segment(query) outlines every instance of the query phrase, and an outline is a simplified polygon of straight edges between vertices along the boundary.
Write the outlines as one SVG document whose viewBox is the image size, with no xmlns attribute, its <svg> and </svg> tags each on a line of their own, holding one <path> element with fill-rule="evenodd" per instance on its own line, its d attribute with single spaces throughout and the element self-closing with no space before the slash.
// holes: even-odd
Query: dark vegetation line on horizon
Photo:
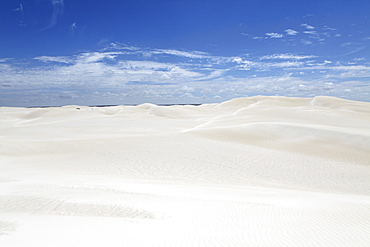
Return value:
<svg viewBox="0 0 370 247">
<path fill-rule="evenodd" d="M 107 107 L 124 106 L 138 106 L 147 103 L 144 103 L 140 104 L 131 104 L 113 105 L 89 105 L 85 107 Z M 197 106 L 203 105 L 199 103 L 194 104 L 190 104 L 190 103 L 188 104 L 154 104 L 152 105 L 163 106 L 170 106 L 179 105 L 184 106 L 188 105 Z M 26 108 L 49 108 L 58 107 L 69 106 L 67 105 L 63 105 L 59 106 L 33 106 L 23 107 Z M 79 109 L 79 107 L 76 108 Z M 151 104 L 153 103 L 148 103 Z M 83 107 L 85 106 L 80 106 Z"/>
</svg>

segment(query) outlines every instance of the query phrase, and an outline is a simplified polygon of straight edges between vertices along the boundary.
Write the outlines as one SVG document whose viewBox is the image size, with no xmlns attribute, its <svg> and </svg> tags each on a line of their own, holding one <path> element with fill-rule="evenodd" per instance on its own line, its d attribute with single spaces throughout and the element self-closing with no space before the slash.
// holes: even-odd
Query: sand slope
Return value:
<svg viewBox="0 0 370 247">
<path fill-rule="evenodd" d="M 51 108 L 0 108 L 0 246 L 255 246 L 370 246 L 370 230 L 370 103 L 358 102 L 329 97 L 302 98 L 268 97 L 259 96 L 232 100 L 223 103 L 197 106 L 158 106 L 151 104 L 132 106 L 98 107 L 70 106 Z"/>
</svg>

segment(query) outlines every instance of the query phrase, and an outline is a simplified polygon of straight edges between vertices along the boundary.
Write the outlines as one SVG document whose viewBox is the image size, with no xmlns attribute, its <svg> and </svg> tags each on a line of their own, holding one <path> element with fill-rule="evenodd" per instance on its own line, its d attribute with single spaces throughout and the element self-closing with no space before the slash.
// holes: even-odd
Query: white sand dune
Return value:
<svg viewBox="0 0 370 247">
<path fill-rule="evenodd" d="M 236 99 L 219 104 L 209 104 L 197 106 L 160 106 L 152 105 L 101 107 L 71 106 L 49 108 L 0 108 L 0 246 L 197 246 L 370 246 L 370 103 L 350 101 L 331 97 L 297 98 L 259 96 Z"/>
</svg>

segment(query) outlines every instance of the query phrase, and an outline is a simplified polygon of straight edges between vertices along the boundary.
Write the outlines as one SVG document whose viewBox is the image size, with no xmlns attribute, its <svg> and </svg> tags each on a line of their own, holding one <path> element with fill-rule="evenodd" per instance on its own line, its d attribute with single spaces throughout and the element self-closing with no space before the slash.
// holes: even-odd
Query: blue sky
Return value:
<svg viewBox="0 0 370 247">
<path fill-rule="evenodd" d="M 114 0 L 107 1 L 88 0 L 1 0 L 0 5 L 0 106 L 34 106 L 75 104 L 90 105 L 156 103 L 198 103 L 219 102 L 237 97 L 260 95 L 274 95 L 304 97 L 326 95 L 370 102 L 370 0 L 347 1 L 341 0 L 185 0 Z"/>
</svg>

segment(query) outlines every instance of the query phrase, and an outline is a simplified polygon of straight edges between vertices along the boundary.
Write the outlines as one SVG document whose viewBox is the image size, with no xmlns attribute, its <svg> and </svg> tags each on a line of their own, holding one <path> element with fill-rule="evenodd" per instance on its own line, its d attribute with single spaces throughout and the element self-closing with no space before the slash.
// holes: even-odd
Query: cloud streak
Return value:
<svg viewBox="0 0 370 247">
<path fill-rule="evenodd" d="M 292 29 L 287 29 L 284 31 L 288 34 L 286 35 L 294 36 L 298 34 L 299 32 Z"/>
<path fill-rule="evenodd" d="M 309 55 L 303 56 L 303 55 L 285 54 L 272 54 L 274 55 L 269 55 L 263 56 L 259 59 L 261 60 L 272 59 L 281 59 L 288 60 L 286 59 L 296 60 L 311 59 L 316 57 L 318 56 Z"/>
<path fill-rule="evenodd" d="M 281 41 L 290 46 L 309 45 L 321 45 L 326 44 L 327 41 L 337 42 L 339 38 L 344 36 L 343 34 L 339 33 L 338 29 L 329 27 L 325 25 L 320 27 L 315 27 L 309 24 L 305 23 L 300 25 L 304 29 L 299 31 L 290 28 L 284 29 L 279 32 L 265 32 L 264 36 L 256 35 L 248 33 L 240 33 L 244 36 L 248 37 L 253 40 L 264 42 L 267 40 L 272 44 L 273 40 L 280 40 L 280 45 L 282 44 Z M 350 37 L 351 35 L 347 36 Z"/>
<path fill-rule="evenodd" d="M 266 36 L 269 36 L 271 38 L 281 38 L 285 35 L 279 33 L 275 33 L 271 32 L 273 33 L 266 33 Z"/>
<path fill-rule="evenodd" d="M 77 28 L 77 24 L 75 22 L 71 24 L 70 27 L 70 33 L 69 31 L 70 35 L 74 35 Z"/>
<path fill-rule="evenodd" d="M 305 24 L 301 24 L 301 26 L 309 30 L 312 30 L 316 28 L 306 23 Z"/>
<path fill-rule="evenodd" d="M 46 63 L 49 62 L 54 62 L 63 63 L 67 64 L 72 63 L 73 60 L 68 57 L 62 56 L 57 57 L 49 56 L 38 56 L 40 57 L 36 57 L 33 59 L 38 60 Z"/>
<path fill-rule="evenodd" d="M 49 23 L 46 27 L 42 29 L 43 31 L 49 29 L 53 27 L 57 24 L 58 20 L 62 15 L 64 11 L 64 0 L 51 0 L 51 3 L 53 7 L 53 12 Z"/>
<path fill-rule="evenodd" d="M 14 11 L 18 11 L 22 13 L 23 14 L 24 13 L 23 4 L 21 3 L 18 8 L 14 9 Z"/>
</svg>

